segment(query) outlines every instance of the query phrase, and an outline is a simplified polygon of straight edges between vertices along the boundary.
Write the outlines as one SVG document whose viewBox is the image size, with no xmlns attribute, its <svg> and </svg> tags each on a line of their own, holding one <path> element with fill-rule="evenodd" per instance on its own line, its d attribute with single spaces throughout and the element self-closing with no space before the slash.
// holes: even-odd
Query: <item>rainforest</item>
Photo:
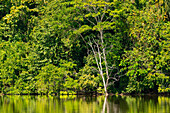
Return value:
<svg viewBox="0 0 170 113">
<path fill-rule="evenodd" d="M 170 6 L 170 2 L 167 0 L 0 0 L 0 94 L 7 95 L 16 94 L 23 95 L 27 94 L 48 95 L 63 95 L 86 94 L 92 95 L 97 94 L 155 94 L 170 93 Z"/>
</svg>

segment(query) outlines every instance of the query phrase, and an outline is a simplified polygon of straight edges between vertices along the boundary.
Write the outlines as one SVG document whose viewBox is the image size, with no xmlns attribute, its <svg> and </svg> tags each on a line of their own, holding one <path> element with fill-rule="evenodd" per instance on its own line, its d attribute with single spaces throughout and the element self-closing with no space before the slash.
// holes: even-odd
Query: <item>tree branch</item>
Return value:
<svg viewBox="0 0 170 113">
<path fill-rule="evenodd" d="M 99 63 L 97 59 L 97 56 L 93 47 L 91 43 L 92 43 L 90 39 L 89 38 L 90 43 L 88 43 L 92 49 L 93 53 L 94 54 L 97 65 L 97 66 L 99 70 L 100 72 L 101 70 L 99 66 Z"/>
</svg>

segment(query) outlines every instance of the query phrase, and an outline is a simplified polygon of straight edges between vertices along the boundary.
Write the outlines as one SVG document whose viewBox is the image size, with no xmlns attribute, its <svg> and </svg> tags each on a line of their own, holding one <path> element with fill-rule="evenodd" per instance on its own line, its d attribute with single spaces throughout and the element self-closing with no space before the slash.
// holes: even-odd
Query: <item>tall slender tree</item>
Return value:
<svg viewBox="0 0 170 113">
<path fill-rule="evenodd" d="M 121 16 L 123 9 L 119 9 L 120 2 L 116 1 L 112 2 L 108 0 L 85 0 L 87 1 L 79 0 L 75 0 L 74 4 L 74 8 L 77 8 L 77 15 L 74 19 L 76 20 L 79 25 L 79 28 L 75 30 L 75 33 L 80 35 L 80 36 L 84 41 L 90 47 L 95 59 L 98 71 L 102 79 L 104 87 L 105 94 L 108 95 L 108 92 L 107 87 L 111 84 L 110 80 L 113 83 L 119 80 L 117 79 L 121 76 L 118 76 L 119 70 L 115 63 L 108 60 L 112 59 L 112 61 L 115 61 L 113 60 L 114 58 L 112 57 L 118 57 L 116 56 L 117 50 L 115 49 L 120 47 L 118 42 L 117 45 L 113 44 L 117 41 L 120 41 L 119 37 L 116 37 L 116 33 L 115 32 L 117 29 L 118 21 L 121 17 Z"/>
</svg>

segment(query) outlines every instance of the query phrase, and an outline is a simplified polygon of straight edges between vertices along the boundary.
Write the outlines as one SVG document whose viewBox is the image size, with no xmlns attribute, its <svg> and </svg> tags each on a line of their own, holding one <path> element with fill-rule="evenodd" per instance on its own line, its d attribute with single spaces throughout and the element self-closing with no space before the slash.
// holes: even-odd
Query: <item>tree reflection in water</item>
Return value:
<svg viewBox="0 0 170 113">
<path fill-rule="evenodd" d="M 88 96 L 78 97 L 74 95 L 72 96 L 62 96 L 58 97 L 52 96 L 0 96 L 0 113 L 170 113 L 170 97 L 156 96 L 138 96 L 134 97 L 130 96 L 112 96 L 104 97 L 106 96 L 90 97 Z"/>
<path fill-rule="evenodd" d="M 105 96 L 104 103 L 103 104 L 103 108 L 101 113 L 127 113 L 128 111 L 128 106 L 126 101 L 124 97 L 123 99 L 122 96 L 108 96 L 110 97 Z"/>
</svg>

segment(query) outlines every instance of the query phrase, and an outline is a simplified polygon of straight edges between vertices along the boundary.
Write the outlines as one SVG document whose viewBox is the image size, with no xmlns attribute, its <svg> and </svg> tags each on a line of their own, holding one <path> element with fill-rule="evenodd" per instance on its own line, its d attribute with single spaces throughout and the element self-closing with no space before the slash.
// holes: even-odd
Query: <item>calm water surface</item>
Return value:
<svg viewBox="0 0 170 113">
<path fill-rule="evenodd" d="M 139 96 L 135 97 L 129 96 L 110 96 L 106 98 L 104 96 L 92 97 L 86 97 L 66 96 L 57 97 L 53 96 L 4 96 L 0 96 L 0 113 L 170 113 L 170 97 L 156 96 Z"/>
</svg>

